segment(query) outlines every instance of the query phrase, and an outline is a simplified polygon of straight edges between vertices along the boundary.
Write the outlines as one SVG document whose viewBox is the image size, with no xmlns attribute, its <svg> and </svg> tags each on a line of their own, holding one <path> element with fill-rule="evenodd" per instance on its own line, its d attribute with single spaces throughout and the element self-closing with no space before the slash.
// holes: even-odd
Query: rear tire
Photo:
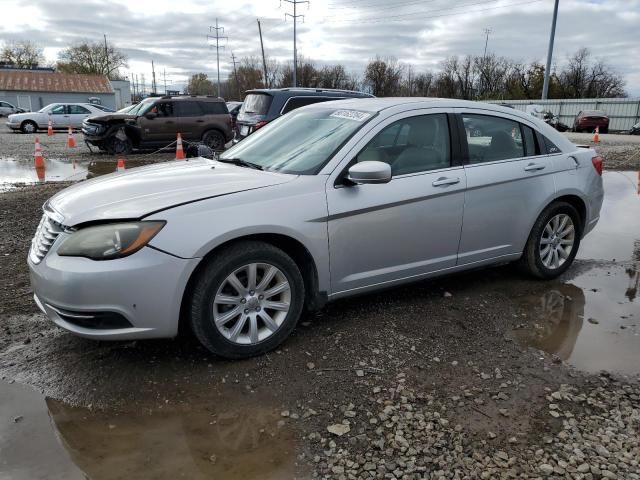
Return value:
<svg viewBox="0 0 640 480">
<path fill-rule="evenodd" d="M 521 268 L 529 274 L 539 279 L 554 279 L 566 271 L 574 260 L 579 247 L 583 229 L 582 222 L 576 209 L 569 203 L 558 201 L 547 206 L 537 219 L 530 233 L 520 264 Z"/>
<path fill-rule="evenodd" d="M 223 134 L 216 130 L 209 130 L 203 134 L 202 143 L 203 143 L 214 151 L 220 151 L 224 150 L 225 140 Z"/>
<path fill-rule="evenodd" d="M 225 358 L 234 359 L 246 358 L 262 354 L 276 348 L 288 337 L 295 327 L 303 309 L 305 295 L 302 275 L 296 263 L 283 251 L 267 243 L 255 241 L 242 241 L 226 247 L 215 255 L 197 275 L 190 303 L 190 323 L 196 338 L 211 352 Z"/>
</svg>

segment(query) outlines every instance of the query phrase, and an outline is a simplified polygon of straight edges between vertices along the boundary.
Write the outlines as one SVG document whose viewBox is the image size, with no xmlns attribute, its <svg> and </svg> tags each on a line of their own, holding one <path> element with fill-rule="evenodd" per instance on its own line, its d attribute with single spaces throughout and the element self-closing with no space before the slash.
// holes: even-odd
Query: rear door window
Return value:
<svg viewBox="0 0 640 480">
<path fill-rule="evenodd" d="M 316 96 L 312 97 L 291 97 L 286 103 L 281 112 L 283 115 L 291 111 L 304 106 L 327 101 L 334 100 L 338 100 L 341 98 L 335 97 L 327 97 Z"/>
<path fill-rule="evenodd" d="M 189 101 L 176 102 L 176 107 L 178 114 L 178 116 L 183 117 L 195 117 L 200 116 L 203 114 L 197 102 Z"/>
<path fill-rule="evenodd" d="M 524 144 L 521 133 L 520 126 L 518 122 L 501 117 L 486 115 L 462 114 L 465 127 L 469 153 L 469 160 L 471 164 L 520 158 L 525 156 Z"/>
<path fill-rule="evenodd" d="M 69 110 L 69 114 L 87 114 L 91 113 L 91 111 L 84 107 L 79 105 L 70 105 L 68 106 Z"/>
<path fill-rule="evenodd" d="M 273 98 L 271 95 L 260 93 L 253 93 L 246 96 L 241 111 L 243 113 L 254 115 L 265 115 L 267 114 Z"/>
<path fill-rule="evenodd" d="M 525 150 L 525 156 L 533 156 L 540 155 L 540 150 L 537 143 L 533 129 L 525 125 L 521 125 L 524 144 Z"/>
</svg>

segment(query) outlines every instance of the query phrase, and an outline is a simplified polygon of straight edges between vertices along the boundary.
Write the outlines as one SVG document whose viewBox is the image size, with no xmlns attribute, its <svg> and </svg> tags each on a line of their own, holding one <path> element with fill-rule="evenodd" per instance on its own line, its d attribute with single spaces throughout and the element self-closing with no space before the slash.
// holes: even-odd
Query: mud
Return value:
<svg viewBox="0 0 640 480">
<path fill-rule="evenodd" d="M 336 452 L 326 426 L 340 422 L 356 410 L 347 449 L 368 451 L 364 432 L 372 430 L 366 412 L 380 407 L 372 391 L 395 392 L 399 382 L 420 393 L 420 406 L 435 402 L 472 442 L 473 448 L 481 457 L 539 442 L 562 427 L 555 419 L 544 416 L 548 393 L 562 384 L 579 386 L 603 381 L 593 373 L 605 369 L 638 398 L 640 346 L 638 288 L 640 265 L 640 201 L 634 172 L 605 172 L 606 197 L 600 224 L 584 241 L 577 260 L 564 276 L 553 282 L 533 281 L 509 266 L 474 271 L 330 304 L 320 313 L 303 317 L 292 337 L 278 351 L 247 361 L 227 362 L 210 355 L 191 337 L 157 341 L 100 343 L 77 338 L 58 329 L 38 312 L 31 298 L 26 259 L 30 240 L 40 217 L 42 203 L 67 183 L 17 185 L 0 195 L 0 473 L 0 478 L 107 478 L 311 478 L 318 462 Z M 484 441 L 491 432 L 496 443 Z"/>
</svg>

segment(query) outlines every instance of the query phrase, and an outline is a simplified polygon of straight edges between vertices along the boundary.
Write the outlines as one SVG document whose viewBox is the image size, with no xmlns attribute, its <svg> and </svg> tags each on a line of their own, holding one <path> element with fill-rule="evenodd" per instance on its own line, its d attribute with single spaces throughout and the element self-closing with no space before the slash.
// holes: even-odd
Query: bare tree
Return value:
<svg viewBox="0 0 640 480">
<path fill-rule="evenodd" d="M 127 59 L 126 55 L 117 49 L 110 43 L 106 45 L 100 41 L 93 42 L 89 41 L 84 41 L 68 48 L 60 53 L 57 68 L 60 72 L 66 73 L 93 74 L 105 75 L 112 79 L 122 78 L 119 70 L 127 66 Z"/>
<path fill-rule="evenodd" d="M 42 65 L 44 61 L 43 49 L 36 44 L 27 40 L 22 41 L 18 41 L 6 44 L 0 53 L 0 61 L 10 64 L 18 68 L 32 68 Z"/>
<path fill-rule="evenodd" d="M 618 97 L 625 96 L 624 81 L 621 76 L 601 60 L 592 61 L 590 51 L 586 48 L 582 48 L 569 57 L 567 64 L 560 72 L 558 76 L 561 94 L 565 98 L 589 98 Z"/>
<path fill-rule="evenodd" d="M 364 84 L 370 88 L 374 96 L 390 96 L 399 95 L 401 90 L 401 84 L 403 73 L 403 66 L 394 58 L 381 59 L 379 56 L 375 59 L 370 61 L 366 67 L 364 77 Z"/>
</svg>

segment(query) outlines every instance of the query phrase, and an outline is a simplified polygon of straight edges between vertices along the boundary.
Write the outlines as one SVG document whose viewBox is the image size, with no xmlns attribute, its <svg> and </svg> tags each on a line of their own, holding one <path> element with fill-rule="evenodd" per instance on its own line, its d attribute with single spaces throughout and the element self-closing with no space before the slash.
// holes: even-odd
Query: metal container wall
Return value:
<svg viewBox="0 0 640 480">
<path fill-rule="evenodd" d="M 610 131 L 624 131 L 628 130 L 636 123 L 640 120 L 640 98 L 617 98 L 607 99 L 602 98 L 598 99 L 562 99 L 540 100 L 514 100 L 492 101 L 487 103 L 500 103 L 512 105 L 519 110 L 525 111 L 527 105 L 540 105 L 555 115 L 559 116 L 561 122 L 573 128 L 575 116 L 581 111 L 586 110 L 602 110 L 608 115 L 610 120 L 609 127 Z"/>
</svg>

